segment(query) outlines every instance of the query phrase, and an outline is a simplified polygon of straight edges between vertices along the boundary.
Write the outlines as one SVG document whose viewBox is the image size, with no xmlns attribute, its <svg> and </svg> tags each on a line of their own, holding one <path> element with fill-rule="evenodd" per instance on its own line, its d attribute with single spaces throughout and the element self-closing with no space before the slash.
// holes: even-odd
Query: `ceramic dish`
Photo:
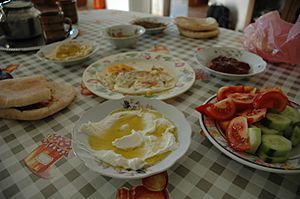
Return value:
<svg viewBox="0 0 300 199">
<path fill-rule="evenodd" d="M 100 104 L 92 108 L 83 114 L 79 120 L 75 124 L 72 136 L 73 142 L 73 149 L 76 155 L 84 162 L 86 166 L 92 170 L 97 172 L 103 175 L 115 178 L 129 179 L 133 179 L 142 178 L 161 172 L 167 169 L 173 165 L 177 160 L 185 154 L 189 147 L 191 142 L 191 129 L 190 125 L 185 118 L 182 112 L 181 112 L 174 107 L 159 100 L 140 97 L 128 97 L 118 100 L 110 100 Z M 128 170 L 122 169 L 117 170 L 112 167 L 106 167 L 102 165 L 99 161 L 95 160 L 91 154 L 82 148 L 82 144 L 80 145 L 77 143 L 82 143 L 86 146 L 89 146 L 88 141 L 88 135 L 79 131 L 81 124 L 86 123 L 89 121 L 93 122 L 98 121 L 102 119 L 114 110 L 121 109 L 123 106 L 125 100 L 128 102 L 135 104 L 138 103 L 142 106 L 146 106 L 158 111 L 171 121 L 173 122 L 177 129 L 178 140 L 179 144 L 177 148 L 171 152 L 168 156 L 161 161 L 152 166 L 145 169 L 133 170 Z"/>
<path fill-rule="evenodd" d="M 117 26 L 112 26 L 105 29 L 104 33 L 104 37 L 110 40 L 110 42 L 118 48 L 128 48 L 133 47 L 137 44 L 139 37 L 145 33 L 145 29 L 141 26 L 133 25 L 115 25 Z"/>
<path fill-rule="evenodd" d="M 67 60 L 56 60 L 48 58 L 45 55 L 52 53 L 56 48 L 59 44 L 60 45 L 65 42 L 67 42 L 70 40 L 65 40 L 67 41 L 56 42 L 42 47 L 36 54 L 40 59 L 44 61 L 62 65 L 73 65 L 78 64 L 89 59 L 92 55 L 96 53 L 99 48 L 99 45 L 96 43 L 95 42 L 81 41 L 73 40 L 76 41 L 79 43 L 82 43 L 92 45 L 92 51 L 87 54 L 87 55 L 80 57 Z"/>
<path fill-rule="evenodd" d="M 44 46 L 46 45 L 44 40 L 42 36 L 37 37 L 32 39 L 21 41 L 17 41 L 7 40 L 4 36 L 0 36 L 0 51 L 9 51 L 13 52 L 26 51 L 35 51 L 40 49 Z M 66 40 L 71 39 L 73 39 L 77 37 L 79 32 L 78 28 L 74 26 L 72 26 L 72 31 L 71 29 L 70 33 L 66 39 Z"/>
<path fill-rule="evenodd" d="M 259 56 L 250 52 L 243 50 L 232 48 L 220 47 L 222 48 L 206 48 L 199 50 L 196 54 L 196 58 L 201 67 L 202 68 L 206 71 L 215 76 L 223 79 L 236 80 L 240 79 L 247 78 L 257 75 L 265 71 L 267 63 Z M 213 70 L 208 67 L 207 66 L 210 61 L 219 56 L 224 56 L 234 58 L 238 60 L 249 64 L 251 68 L 248 74 L 235 74 L 225 73 Z"/>
<path fill-rule="evenodd" d="M 201 127 L 205 134 L 212 144 L 216 147 L 223 153 L 234 160 L 240 163 L 253 168 L 269 172 L 278 173 L 290 174 L 295 173 L 300 173 L 300 145 L 293 148 L 289 158 L 285 163 L 266 163 L 257 156 L 242 152 L 238 152 L 232 149 L 228 144 L 224 134 L 221 129 L 217 124 L 215 120 L 202 114 L 201 113 L 199 119 Z M 211 96 L 204 104 L 216 102 L 216 96 Z M 300 109 L 300 105 L 293 103 L 291 104 L 298 109 Z"/>
<path fill-rule="evenodd" d="M 151 34 L 161 33 L 162 32 L 167 29 L 168 25 L 170 22 L 170 20 L 166 18 L 160 17 L 141 17 L 143 18 L 138 18 L 130 22 L 132 24 L 143 26 L 146 29 L 146 33 Z M 149 23 L 158 24 L 158 23 L 162 25 L 158 27 L 149 27 L 148 28 L 147 23 L 149 25 Z M 143 25 L 143 22 L 146 23 L 146 24 Z"/>
<path fill-rule="evenodd" d="M 106 88 L 98 81 L 96 77 L 96 73 L 102 71 L 106 67 L 115 64 L 125 64 L 136 68 L 142 70 L 148 70 L 154 66 L 158 66 L 163 68 L 171 72 L 177 79 L 176 86 L 168 90 L 153 94 L 147 97 L 151 98 L 160 99 L 162 100 L 174 97 L 183 93 L 189 89 L 193 84 L 195 80 L 195 73 L 189 64 L 180 59 L 174 57 L 170 55 L 166 54 L 147 52 L 130 52 L 118 54 L 103 58 L 87 67 L 83 74 L 83 81 L 87 88 L 96 95 L 108 99 L 119 99 L 125 96 L 124 95 L 110 90 Z"/>
</svg>

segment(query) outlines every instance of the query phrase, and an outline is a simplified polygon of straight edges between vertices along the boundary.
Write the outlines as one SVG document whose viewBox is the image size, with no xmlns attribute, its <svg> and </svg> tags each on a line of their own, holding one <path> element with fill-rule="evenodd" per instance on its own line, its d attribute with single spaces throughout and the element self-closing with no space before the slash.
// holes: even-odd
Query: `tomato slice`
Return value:
<svg viewBox="0 0 300 199">
<path fill-rule="evenodd" d="M 233 93 L 238 92 L 240 93 L 243 92 L 244 89 L 243 86 L 226 86 L 219 88 L 217 92 L 217 100 L 220 101 L 226 98 L 227 98 L 228 95 Z"/>
<path fill-rule="evenodd" d="M 229 120 L 236 114 L 236 107 L 232 100 L 230 98 L 226 98 L 226 99 L 220 101 L 207 107 L 205 111 L 207 115 L 213 118 L 218 121 Z"/>
<path fill-rule="evenodd" d="M 225 86 L 218 89 L 217 96 L 217 100 L 220 101 L 223 99 L 227 98 L 228 96 L 229 95 L 233 93 L 254 93 L 256 92 L 256 88 L 251 86 L 246 86 L 240 85 L 242 86 Z"/>
<path fill-rule="evenodd" d="M 257 122 L 264 118 L 265 118 L 265 117 L 267 110 L 266 108 L 261 108 L 263 109 L 248 109 L 238 114 L 241 116 L 245 116 L 247 119 L 248 123 L 252 123 Z"/>
<path fill-rule="evenodd" d="M 229 125 L 230 121 L 231 120 L 227 120 L 225 121 L 218 121 L 218 124 L 225 133 L 227 133 L 227 129 Z"/>
<path fill-rule="evenodd" d="M 239 112 L 253 107 L 253 100 L 255 96 L 255 94 L 251 93 L 234 93 L 227 96 L 229 97 L 227 98 L 231 98 L 235 104 Z"/>
<path fill-rule="evenodd" d="M 248 130 L 248 127 L 247 118 L 242 116 L 238 116 L 231 120 L 227 129 L 227 139 L 229 144 L 234 150 L 239 151 L 245 151 L 250 150 L 251 147 L 249 142 L 247 130 Z"/>
<path fill-rule="evenodd" d="M 208 116 L 207 109 L 209 107 L 213 104 L 211 103 L 206 103 L 208 104 L 204 104 L 195 108 L 195 110 L 207 116 Z"/>
<path fill-rule="evenodd" d="M 272 109 L 276 111 L 281 112 L 285 109 L 288 103 L 288 98 L 281 90 L 277 88 L 272 88 L 274 89 L 269 89 L 257 94 L 254 99 L 253 102 L 254 109 L 255 108 L 263 108 Z"/>
</svg>

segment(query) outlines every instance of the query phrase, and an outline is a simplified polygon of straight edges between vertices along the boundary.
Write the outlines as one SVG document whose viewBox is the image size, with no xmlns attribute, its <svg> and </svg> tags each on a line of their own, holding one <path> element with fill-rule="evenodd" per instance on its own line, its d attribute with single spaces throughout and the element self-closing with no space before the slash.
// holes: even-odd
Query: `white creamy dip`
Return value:
<svg viewBox="0 0 300 199">
<path fill-rule="evenodd" d="M 92 151 L 96 151 L 93 154 L 96 158 L 114 167 L 121 167 L 127 169 L 132 169 L 136 170 L 156 163 L 165 157 L 178 146 L 176 127 L 171 122 L 158 112 L 148 109 L 142 109 L 138 110 L 125 110 L 113 112 L 102 120 L 98 122 L 89 122 L 81 125 L 80 131 L 89 134 L 89 141 Z"/>
</svg>

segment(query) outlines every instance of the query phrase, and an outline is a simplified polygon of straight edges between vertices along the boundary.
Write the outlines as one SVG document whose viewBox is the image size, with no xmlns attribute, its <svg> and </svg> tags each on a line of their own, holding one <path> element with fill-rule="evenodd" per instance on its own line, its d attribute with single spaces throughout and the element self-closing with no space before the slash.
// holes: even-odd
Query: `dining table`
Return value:
<svg viewBox="0 0 300 199">
<path fill-rule="evenodd" d="M 220 87 L 234 85 L 250 85 L 258 88 L 279 87 L 285 92 L 290 100 L 300 104 L 300 66 L 281 63 L 275 64 L 267 63 L 266 70 L 262 73 L 249 78 L 238 80 L 221 79 L 209 74 L 201 68 L 195 57 L 196 52 L 202 49 L 212 47 L 228 47 L 243 49 L 243 32 L 220 28 L 220 33 L 217 37 L 209 39 L 194 39 L 182 36 L 171 18 L 167 29 L 162 34 L 143 34 L 134 48 L 116 49 L 103 34 L 104 29 L 112 25 L 129 24 L 132 20 L 142 17 L 151 16 L 150 14 L 130 11 L 108 10 L 80 10 L 78 14 L 78 22 L 75 26 L 79 29 L 78 39 L 93 41 L 99 45 L 99 50 L 89 59 L 84 62 L 69 66 L 65 66 L 42 60 L 36 56 L 36 51 L 0 51 L 0 68 L 11 68 L 11 73 L 14 78 L 39 74 L 46 76 L 49 80 L 72 85 L 76 91 L 76 98 L 68 107 L 59 112 L 44 119 L 33 121 L 21 121 L 5 119 L 0 119 L 0 198 L 51 198 L 55 199 L 60 198 L 116 198 L 116 193 L 119 188 L 135 186 L 141 184 L 141 179 L 126 180 L 109 177 L 91 170 L 71 151 L 52 166 L 48 177 L 37 176 L 24 165 L 24 158 L 39 146 L 44 138 L 54 133 L 71 139 L 75 122 L 87 111 L 107 100 L 95 95 L 84 95 L 82 81 L 83 72 L 89 65 L 102 58 L 119 53 L 135 51 L 154 51 L 169 54 L 185 61 L 194 69 L 196 79 L 192 87 L 183 93 L 165 101 L 175 107 L 184 114 L 192 129 L 191 145 L 185 155 L 167 170 L 168 176 L 168 183 L 167 188 L 170 198 L 175 199 L 218 198 L 226 199 L 241 198 L 261 198 L 265 199 L 282 198 L 287 199 L 300 198 L 300 175 L 296 173 L 290 174 L 268 172 L 247 166 L 227 156 L 215 147 L 206 137 L 202 131 L 199 121 L 199 113 L 195 111 L 195 107 L 201 105 L 210 97 L 215 94 Z"/>
</svg>

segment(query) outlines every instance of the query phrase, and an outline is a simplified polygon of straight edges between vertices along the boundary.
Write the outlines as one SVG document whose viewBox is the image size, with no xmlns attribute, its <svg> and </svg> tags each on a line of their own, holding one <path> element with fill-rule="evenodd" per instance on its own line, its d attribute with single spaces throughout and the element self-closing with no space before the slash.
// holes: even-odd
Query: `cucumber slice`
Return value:
<svg viewBox="0 0 300 199">
<path fill-rule="evenodd" d="M 258 157 L 262 160 L 267 163 L 282 163 L 286 162 L 286 161 L 288 158 L 288 156 L 287 156 L 271 157 L 263 153 L 258 153 Z"/>
<path fill-rule="evenodd" d="M 251 148 L 250 150 L 246 151 L 247 152 L 252 154 L 256 154 L 255 153 L 260 145 L 261 143 L 261 129 L 259 128 L 248 128 L 248 136 Z"/>
<path fill-rule="evenodd" d="M 292 132 L 292 135 L 290 139 L 292 143 L 293 146 L 295 146 L 300 143 L 300 124 L 299 126 L 295 126 Z"/>
<path fill-rule="evenodd" d="M 277 129 L 275 130 L 281 131 L 287 129 L 291 124 L 291 120 L 286 117 L 283 116 L 278 114 L 272 113 L 268 113 L 267 112 L 266 117 L 263 122 L 263 126 L 264 125 L 272 129 Z"/>
<path fill-rule="evenodd" d="M 270 157 L 277 157 L 288 156 L 288 155 L 292 148 L 292 145 L 291 141 L 284 137 L 279 135 L 262 135 L 262 139 L 261 144 L 258 150 L 258 153 L 265 154 Z"/>
<path fill-rule="evenodd" d="M 275 129 L 271 129 L 266 127 L 261 124 L 256 124 L 257 127 L 261 129 L 261 133 L 264 134 L 280 135 L 282 135 L 282 132 L 279 131 Z"/>
<path fill-rule="evenodd" d="M 298 112 L 298 110 L 290 106 L 287 106 L 285 110 L 279 114 L 281 115 L 288 118 L 294 123 L 296 123 L 300 121 L 300 112 Z"/>
</svg>

